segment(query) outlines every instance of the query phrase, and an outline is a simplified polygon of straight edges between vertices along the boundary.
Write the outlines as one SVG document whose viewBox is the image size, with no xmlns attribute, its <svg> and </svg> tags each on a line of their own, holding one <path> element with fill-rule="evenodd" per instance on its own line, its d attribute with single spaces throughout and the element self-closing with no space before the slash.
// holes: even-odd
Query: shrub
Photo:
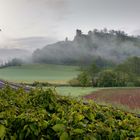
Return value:
<svg viewBox="0 0 140 140">
<path fill-rule="evenodd" d="M 80 101 L 76 99 L 72 99 L 68 97 L 58 96 L 55 91 L 50 89 L 45 90 L 39 89 L 34 89 L 27 93 L 21 89 L 15 91 L 8 87 L 0 90 L 0 139 L 3 140 L 64 140 L 82 140 L 101 139 L 105 140 L 112 139 L 116 140 L 121 139 L 130 139 L 139 138 L 140 128 L 140 119 L 131 114 L 115 109 L 111 107 L 107 107 L 98 105 L 93 102 L 88 102 L 85 104 L 82 100 Z"/>
<path fill-rule="evenodd" d="M 136 78 L 133 83 L 134 83 L 134 86 L 139 87 L 140 87 L 140 78 Z"/>
<path fill-rule="evenodd" d="M 73 79 L 69 81 L 69 85 L 72 86 L 81 86 L 79 80 L 77 78 L 73 78 Z"/>
<path fill-rule="evenodd" d="M 118 86 L 116 87 L 126 86 L 129 78 L 128 75 L 128 74 L 121 72 L 116 72 L 112 70 L 107 70 L 100 72 L 100 73 L 97 79 L 97 85 L 101 87 L 113 87 Z"/>
<path fill-rule="evenodd" d="M 80 86 L 85 87 L 91 86 L 91 79 L 88 73 L 84 72 L 82 72 L 82 73 L 78 75 L 77 80 L 79 81 L 80 85 Z"/>
<path fill-rule="evenodd" d="M 32 83 L 32 87 L 33 86 L 37 87 L 35 86 L 39 87 L 46 86 L 51 86 L 51 84 L 47 82 L 41 82 L 35 81 Z"/>
</svg>

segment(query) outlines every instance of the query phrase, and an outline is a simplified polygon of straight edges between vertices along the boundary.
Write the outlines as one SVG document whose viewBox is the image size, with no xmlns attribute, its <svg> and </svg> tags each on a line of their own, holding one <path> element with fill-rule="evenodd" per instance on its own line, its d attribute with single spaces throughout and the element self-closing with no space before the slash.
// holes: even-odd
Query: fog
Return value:
<svg viewBox="0 0 140 140">
<path fill-rule="evenodd" d="M 123 36 L 128 38 L 127 39 L 123 39 L 123 37 L 115 35 L 108 33 L 98 32 L 100 33 L 94 33 L 94 31 L 87 35 L 85 34 L 81 34 L 77 33 L 77 34 L 73 40 L 71 41 L 68 40 L 55 43 L 56 44 L 49 45 L 39 50 L 39 49 L 34 52 L 33 57 L 35 61 L 42 62 L 64 63 L 82 62 L 89 63 L 89 62 L 93 62 L 93 60 L 100 57 L 104 59 L 113 61 L 114 62 L 119 63 L 129 57 L 136 56 L 140 56 L 140 40 L 137 38 L 125 35 Z"/>
<path fill-rule="evenodd" d="M 8 49 L 2 48 L 4 49 L 0 49 L 0 65 L 12 60 L 14 58 L 22 59 L 23 61 L 27 62 L 31 62 L 31 53 L 25 50 L 17 49 Z"/>
<path fill-rule="evenodd" d="M 90 60 L 91 58 L 99 56 L 108 59 L 119 62 L 125 59 L 126 57 L 135 55 L 139 56 L 139 52 L 138 45 L 134 43 L 134 41 L 125 40 L 120 43 L 115 37 L 111 37 L 108 42 L 106 39 L 105 42 L 96 36 L 92 35 L 92 39 L 88 40 L 83 38 L 80 44 L 79 42 L 73 41 L 73 36 L 76 29 L 80 28 L 85 33 L 94 28 L 100 29 L 106 27 L 109 29 L 122 30 L 126 31 L 129 35 L 132 34 L 140 35 L 140 18 L 139 20 L 140 7 L 139 9 L 140 1 L 138 0 L 74 0 L 0 0 L 0 29 L 2 29 L 2 32 L 0 32 L 0 48 L 7 49 L 7 53 L 2 53 L 1 49 L 0 50 L 1 54 L 0 59 L 5 60 L 13 58 L 14 56 L 17 57 L 16 53 L 13 55 L 8 51 L 11 50 L 19 49 L 27 54 L 31 55 L 32 52 L 37 49 L 41 49 L 48 44 L 47 47 L 42 50 L 43 52 L 38 51 L 36 58 L 41 56 L 44 61 L 48 60 L 52 61 L 52 60 L 60 62 L 65 59 L 71 61 L 76 60 L 80 61 Z M 67 35 L 70 41 L 64 41 L 51 45 L 49 45 L 59 40 L 63 40 Z M 21 54 L 20 58 L 28 58 L 21 53 L 17 53 Z"/>
</svg>

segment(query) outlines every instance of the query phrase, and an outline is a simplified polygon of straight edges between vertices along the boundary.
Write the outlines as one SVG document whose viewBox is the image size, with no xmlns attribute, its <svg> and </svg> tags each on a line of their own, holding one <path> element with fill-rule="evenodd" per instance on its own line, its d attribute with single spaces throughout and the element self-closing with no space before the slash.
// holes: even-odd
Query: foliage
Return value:
<svg viewBox="0 0 140 140">
<path fill-rule="evenodd" d="M 83 100 L 80 101 L 76 99 L 72 99 L 68 97 L 58 96 L 54 90 L 49 89 L 45 90 L 39 89 L 35 89 L 27 93 L 21 89 L 17 90 L 13 90 L 8 87 L 0 90 L 0 139 L 5 140 L 58 140 L 56 139 L 65 140 L 94 140 L 92 139 L 99 140 L 103 139 L 105 140 L 112 139 L 117 140 L 132 139 L 136 139 L 140 138 L 140 119 L 135 117 L 131 114 L 117 110 L 111 107 L 106 107 L 97 105 L 93 102 L 84 103 Z"/>
<path fill-rule="evenodd" d="M 116 70 L 125 72 L 131 75 L 133 75 L 140 76 L 140 57 L 138 57 L 134 56 L 136 57 L 131 57 L 129 58 L 123 63 L 117 66 Z"/>
<path fill-rule="evenodd" d="M 79 81 L 80 85 L 80 86 L 84 87 L 91 86 L 91 80 L 89 74 L 85 72 L 83 72 L 77 76 L 77 80 Z"/>
<path fill-rule="evenodd" d="M 96 76 L 97 73 L 99 73 L 100 69 L 94 62 L 92 65 L 91 64 L 87 70 L 88 74 L 92 77 Z"/>
<path fill-rule="evenodd" d="M 116 67 L 115 71 L 122 72 L 128 74 L 128 83 L 126 84 L 134 86 L 140 86 L 140 57 L 132 57 L 128 58 L 125 62 L 121 64 Z"/>
<path fill-rule="evenodd" d="M 80 86 L 80 83 L 78 79 L 76 78 L 74 78 L 70 80 L 69 83 L 70 86 L 76 87 Z"/>
<path fill-rule="evenodd" d="M 51 84 L 47 82 L 42 82 L 34 81 L 31 85 L 31 86 L 36 87 L 49 86 L 51 86 Z"/>
<path fill-rule="evenodd" d="M 136 87 L 140 87 L 140 78 L 138 78 L 136 77 L 133 81 L 134 86 Z"/>
<path fill-rule="evenodd" d="M 70 86 L 76 86 L 79 87 L 77 86 L 86 87 L 91 86 L 91 79 L 89 73 L 85 72 L 87 71 L 82 71 L 77 77 L 72 79 L 72 80 L 69 81 Z"/>
<path fill-rule="evenodd" d="M 93 85 L 91 84 L 92 76 L 90 75 L 93 75 L 91 71 L 91 69 L 86 70 L 88 69 L 84 69 L 82 70 L 81 71 L 81 72 L 77 77 L 70 80 L 69 82 L 70 86 L 76 86 L 87 87 Z"/>
<path fill-rule="evenodd" d="M 88 78 L 92 80 L 92 85 L 95 87 L 119 87 L 132 86 L 139 87 L 140 85 L 140 58 L 135 56 L 136 57 L 131 57 L 127 60 L 121 64 L 120 64 L 117 66 L 112 68 L 106 67 L 108 68 L 101 68 L 99 67 L 95 64 L 89 65 L 91 66 L 84 68 L 86 69 L 82 69 L 83 73 L 86 73 Z M 80 81 L 78 78 L 76 79 Z M 82 76 L 82 73 L 81 74 Z"/>
<path fill-rule="evenodd" d="M 105 70 L 101 72 L 98 77 L 97 82 L 97 86 L 102 87 L 119 87 L 117 86 L 121 87 L 122 85 L 122 87 L 127 85 L 128 78 L 128 74 L 121 72 L 116 72 L 112 70 Z"/>
<path fill-rule="evenodd" d="M 9 67 L 14 66 L 21 66 L 23 63 L 23 61 L 19 59 L 15 58 L 2 65 L 0 67 L 1 68 Z"/>
<path fill-rule="evenodd" d="M 97 84 L 98 82 L 98 86 L 107 87 L 111 87 L 116 85 L 116 75 L 117 74 L 113 73 L 114 72 L 110 70 L 106 70 L 102 72 L 101 72 L 99 76 L 97 82 L 98 80 Z"/>
<path fill-rule="evenodd" d="M 86 71 L 90 78 L 92 82 L 92 86 L 95 86 L 96 82 L 95 84 L 95 80 L 98 74 L 101 70 L 101 68 L 94 63 L 93 64 L 89 66 L 86 70 Z"/>
</svg>

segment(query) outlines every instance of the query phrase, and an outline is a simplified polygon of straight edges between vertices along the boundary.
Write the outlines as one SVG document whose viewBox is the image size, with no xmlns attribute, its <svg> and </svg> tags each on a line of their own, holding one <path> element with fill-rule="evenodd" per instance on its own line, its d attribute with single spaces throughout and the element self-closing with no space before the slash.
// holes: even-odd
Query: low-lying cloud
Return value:
<svg viewBox="0 0 140 140">
<path fill-rule="evenodd" d="M 93 60 L 100 57 L 101 58 L 112 61 L 118 63 L 119 63 L 129 57 L 136 56 L 140 56 L 140 41 L 138 38 L 130 37 L 126 35 L 122 36 L 121 35 L 119 36 L 108 33 L 103 33 L 101 32 L 97 33 L 91 32 L 91 34 L 89 35 L 80 34 L 82 35 L 76 35 L 75 39 L 72 41 L 63 41 L 55 43 L 56 44 L 49 45 L 40 50 L 36 50 L 33 55 L 34 60 L 39 62 L 43 62 L 64 63 L 83 62 L 88 63 L 93 62 Z"/>
</svg>

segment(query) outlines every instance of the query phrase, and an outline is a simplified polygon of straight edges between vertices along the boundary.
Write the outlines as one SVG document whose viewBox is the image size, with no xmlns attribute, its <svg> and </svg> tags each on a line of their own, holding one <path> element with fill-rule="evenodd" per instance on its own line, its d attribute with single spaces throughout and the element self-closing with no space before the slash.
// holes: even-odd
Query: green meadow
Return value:
<svg viewBox="0 0 140 140">
<path fill-rule="evenodd" d="M 75 77 L 80 73 L 79 68 L 78 66 L 70 66 L 62 65 L 44 64 L 34 64 L 30 65 L 26 65 L 10 67 L 0 69 L 0 78 L 8 81 L 20 83 L 21 82 L 29 83 L 33 83 L 35 81 L 43 82 L 47 82 L 55 84 L 67 84 L 69 80 L 70 80 Z M 91 92 L 99 90 L 99 88 L 87 87 L 75 87 L 65 86 L 61 86 L 59 87 L 55 87 L 56 91 L 61 95 L 70 96 L 76 97 L 85 95 L 91 93 Z"/>
<path fill-rule="evenodd" d="M 43 64 L 31 64 L 33 65 L 29 65 L 17 66 L 4 68 L 0 69 L 0 78 L 6 80 L 14 82 L 22 82 L 31 83 L 35 81 L 43 82 L 47 82 L 61 84 L 65 84 L 70 80 L 76 76 L 80 71 L 78 66 L 67 66 L 61 65 Z"/>
<path fill-rule="evenodd" d="M 67 87 L 66 86 L 64 87 L 57 87 L 55 88 L 58 94 L 61 95 L 68 96 L 77 97 L 86 95 L 92 93 L 96 91 L 101 90 L 101 88 L 86 87 L 82 88 L 84 87 L 69 87 L 71 86 Z"/>
</svg>

